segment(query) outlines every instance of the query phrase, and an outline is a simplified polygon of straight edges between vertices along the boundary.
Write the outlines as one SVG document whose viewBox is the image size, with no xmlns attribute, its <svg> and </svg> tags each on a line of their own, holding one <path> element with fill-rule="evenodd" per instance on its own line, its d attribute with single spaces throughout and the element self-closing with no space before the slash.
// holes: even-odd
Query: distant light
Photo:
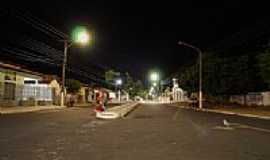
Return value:
<svg viewBox="0 0 270 160">
<path fill-rule="evenodd" d="M 153 86 L 156 87 L 157 85 L 156 81 L 155 83 L 154 81 Z"/>
<path fill-rule="evenodd" d="M 181 41 L 178 42 L 179 45 L 183 45 L 184 43 Z"/>
<path fill-rule="evenodd" d="M 116 85 L 122 85 L 122 79 L 117 79 L 116 81 Z"/>
<path fill-rule="evenodd" d="M 158 81 L 159 80 L 159 76 L 158 73 L 154 72 L 152 74 L 151 72 L 150 79 L 152 81 Z"/>
</svg>

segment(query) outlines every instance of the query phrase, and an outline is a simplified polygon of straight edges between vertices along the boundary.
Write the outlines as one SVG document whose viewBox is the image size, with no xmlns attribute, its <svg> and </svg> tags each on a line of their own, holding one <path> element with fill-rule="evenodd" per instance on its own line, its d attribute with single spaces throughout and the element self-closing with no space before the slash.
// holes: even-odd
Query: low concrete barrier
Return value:
<svg viewBox="0 0 270 160">
<path fill-rule="evenodd" d="M 108 119 L 114 119 L 118 118 L 123 117 L 135 108 L 138 104 L 137 102 L 133 102 L 135 103 L 130 103 L 119 106 L 113 107 L 114 108 L 109 108 L 109 109 L 103 112 L 97 112 L 96 115 L 97 118 Z"/>
</svg>

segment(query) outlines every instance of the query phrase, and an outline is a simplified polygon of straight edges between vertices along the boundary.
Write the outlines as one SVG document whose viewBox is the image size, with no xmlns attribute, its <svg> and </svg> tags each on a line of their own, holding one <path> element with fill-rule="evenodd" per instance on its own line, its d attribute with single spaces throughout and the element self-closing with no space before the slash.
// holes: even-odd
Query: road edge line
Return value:
<svg viewBox="0 0 270 160">
<path fill-rule="evenodd" d="M 192 110 L 204 112 L 219 113 L 219 114 L 234 115 L 244 117 L 252 118 L 256 118 L 266 120 L 270 120 L 270 116 L 262 116 L 250 114 L 246 114 L 238 113 L 227 111 L 221 111 L 210 109 L 202 109 L 189 107 L 183 106 L 172 105 L 168 105 L 168 106 L 177 107 L 179 108 Z"/>
</svg>

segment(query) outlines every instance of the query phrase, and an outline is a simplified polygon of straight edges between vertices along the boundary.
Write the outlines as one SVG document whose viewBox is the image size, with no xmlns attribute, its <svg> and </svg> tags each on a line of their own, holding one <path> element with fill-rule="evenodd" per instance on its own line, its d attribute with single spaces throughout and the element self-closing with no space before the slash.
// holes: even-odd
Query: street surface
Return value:
<svg viewBox="0 0 270 160">
<path fill-rule="evenodd" d="M 8 115 L 0 115 L 0 160 L 270 160 L 270 121 L 211 113 L 192 111 L 159 104 L 144 104 L 139 106 L 125 118 L 114 120 L 100 120 L 96 119 L 94 113 L 88 108 L 69 108 L 60 110 Z M 230 124 L 227 128 L 223 123 L 224 118 Z"/>
</svg>

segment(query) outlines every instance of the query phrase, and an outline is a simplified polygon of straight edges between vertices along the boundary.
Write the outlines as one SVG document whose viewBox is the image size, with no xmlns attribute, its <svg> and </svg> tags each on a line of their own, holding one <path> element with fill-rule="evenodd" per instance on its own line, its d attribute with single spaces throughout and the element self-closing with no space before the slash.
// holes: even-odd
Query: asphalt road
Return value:
<svg viewBox="0 0 270 160">
<path fill-rule="evenodd" d="M 76 108 L 53 111 L 46 111 L 31 113 L 8 115 L 0 115 L 0 160 L 270 160 L 270 121 L 211 113 L 192 111 L 164 105 L 140 105 L 131 113 L 123 119 L 111 120 L 97 120 L 92 111 L 86 108 Z M 225 127 L 223 123 L 224 118 L 230 123 L 230 127 Z"/>
</svg>

